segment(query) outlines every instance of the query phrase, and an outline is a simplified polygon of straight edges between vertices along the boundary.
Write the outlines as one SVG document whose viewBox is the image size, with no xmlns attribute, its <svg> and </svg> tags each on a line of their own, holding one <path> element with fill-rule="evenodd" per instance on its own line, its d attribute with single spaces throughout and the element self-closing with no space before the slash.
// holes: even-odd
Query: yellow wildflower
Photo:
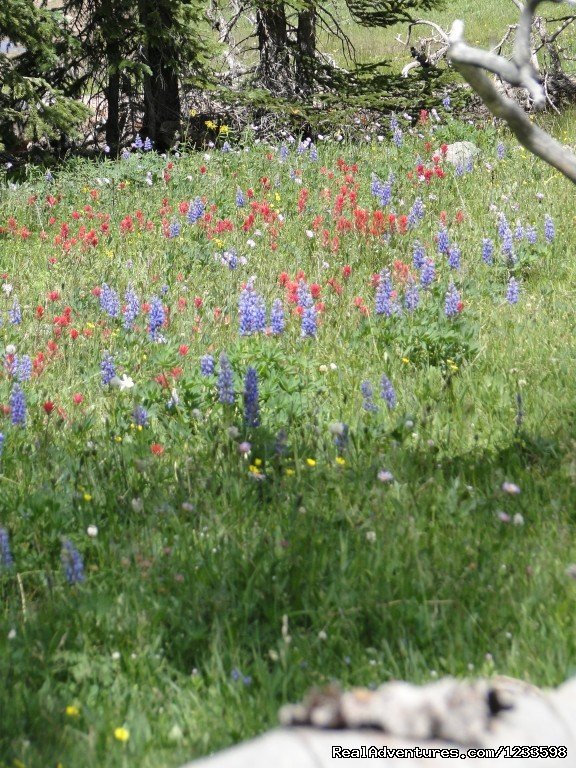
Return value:
<svg viewBox="0 0 576 768">
<path fill-rule="evenodd" d="M 308 465 L 308 466 L 313 467 L 316 465 L 316 460 L 312 458 L 308 458 L 307 457 L 306 462 Z"/>
<path fill-rule="evenodd" d="M 74 705 L 68 705 L 65 711 L 67 716 L 72 717 L 78 717 L 80 713 L 80 711 L 78 707 Z"/>
<path fill-rule="evenodd" d="M 123 743 L 128 742 L 130 735 L 128 729 L 121 727 L 117 727 L 114 731 L 114 737 L 119 741 Z"/>
</svg>

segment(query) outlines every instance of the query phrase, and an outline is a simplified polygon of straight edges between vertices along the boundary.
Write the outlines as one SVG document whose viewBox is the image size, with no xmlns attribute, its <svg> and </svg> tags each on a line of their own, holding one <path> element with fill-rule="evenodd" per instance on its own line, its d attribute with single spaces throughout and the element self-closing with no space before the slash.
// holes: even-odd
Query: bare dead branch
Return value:
<svg viewBox="0 0 576 768">
<path fill-rule="evenodd" d="M 489 77 L 485 74 L 485 70 L 494 72 L 512 85 L 521 85 L 538 95 L 541 102 L 546 102 L 546 93 L 541 83 L 535 79 L 533 69 L 530 63 L 530 32 L 527 37 L 523 28 L 521 37 L 528 50 L 520 50 L 517 39 L 514 60 L 510 62 L 488 51 L 471 47 L 465 43 L 463 37 L 464 23 L 458 20 L 454 22 L 450 34 L 450 44 L 448 55 L 454 66 L 482 99 L 490 111 L 497 117 L 505 120 L 519 142 L 531 152 L 558 170 L 576 184 L 576 157 L 571 151 L 533 123 L 516 103 L 498 91 Z M 526 6 L 531 8 L 530 29 L 532 22 L 532 15 L 540 0 L 533 0 Z M 568 0 L 572 4 L 576 4 L 575 0 Z M 520 20 L 525 24 L 526 18 Z"/>
</svg>

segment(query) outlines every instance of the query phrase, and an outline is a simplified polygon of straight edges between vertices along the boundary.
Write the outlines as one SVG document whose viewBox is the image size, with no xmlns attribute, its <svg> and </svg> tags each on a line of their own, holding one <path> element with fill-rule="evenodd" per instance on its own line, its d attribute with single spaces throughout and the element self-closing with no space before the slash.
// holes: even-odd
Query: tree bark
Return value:
<svg viewBox="0 0 576 768">
<path fill-rule="evenodd" d="M 257 10 L 257 32 L 260 61 L 257 76 L 262 86 L 277 94 L 288 95 L 293 92 L 294 88 L 293 78 L 290 71 L 290 59 L 288 45 L 287 23 L 284 3 L 266 4 Z"/>
<path fill-rule="evenodd" d="M 298 91 L 304 95 L 308 95 L 313 92 L 316 73 L 316 60 L 315 56 L 316 46 L 316 13 L 314 5 L 310 4 L 307 8 L 298 13 L 298 18 L 296 48 L 297 53 L 296 58 L 296 86 Z"/>
</svg>

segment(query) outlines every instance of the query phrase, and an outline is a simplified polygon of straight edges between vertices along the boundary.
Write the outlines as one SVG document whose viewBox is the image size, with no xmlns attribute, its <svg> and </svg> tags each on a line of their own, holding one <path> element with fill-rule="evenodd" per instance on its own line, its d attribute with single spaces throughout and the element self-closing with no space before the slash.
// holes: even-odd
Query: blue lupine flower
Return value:
<svg viewBox="0 0 576 768">
<path fill-rule="evenodd" d="M 287 159 L 289 155 L 289 151 L 286 145 L 282 144 L 280 148 L 279 154 L 281 162 L 285 162 Z"/>
<path fill-rule="evenodd" d="M 203 355 L 200 360 L 200 369 L 201 375 L 206 377 L 214 374 L 215 370 L 215 364 L 213 356 L 209 354 Z"/>
<path fill-rule="evenodd" d="M 7 569 L 12 567 L 14 563 L 10 547 L 9 534 L 5 529 L 0 527 L 0 566 Z"/>
<path fill-rule="evenodd" d="M 465 170 L 466 172 L 470 173 L 473 171 L 474 165 L 473 158 L 469 157 L 466 163 Z"/>
<path fill-rule="evenodd" d="M 68 539 L 63 541 L 63 545 L 61 558 L 67 580 L 69 585 L 75 585 L 84 581 L 84 567 L 81 555 L 77 550 Z"/>
<path fill-rule="evenodd" d="M 188 222 L 192 224 L 202 217 L 204 213 L 204 205 L 200 197 L 196 197 L 194 201 L 191 201 L 189 207 L 187 215 Z"/>
<path fill-rule="evenodd" d="M 176 219 L 171 222 L 169 228 L 168 235 L 171 239 L 179 236 L 181 231 L 181 223 Z"/>
<path fill-rule="evenodd" d="M 235 399 L 233 373 L 229 360 L 226 354 L 221 352 L 219 363 L 220 363 L 217 384 L 219 401 L 220 403 L 229 405 L 233 404 Z"/>
<path fill-rule="evenodd" d="M 102 311 L 106 312 L 110 317 L 115 318 L 120 314 L 120 301 L 117 292 L 106 283 L 103 283 L 101 288 L 99 300 Z"/>
<path fill-rule="evenodd" d="M 498 225 L 497 230 L 499 236 L 502 240 L 510 229 L 504 213 L 500 212 L 498 215 Z"/>
<path fill-rule="evenodd" d="M 137 134 L 133 143 L 133 147 L 137 150 L 141 150 L 142 149 L 144 145 L 142 140 L 139 134 Z"/>
<path fill-rule="evenodd" d="M 150 138 L 147 136 L 144 141 L 143 148 L 145 152 L 151 151 L 153 147 L 153 144 Z"/>
<path fill-rule="evenodd" d="M 383 269 L 380 274 L 380 279 L 376 289 L 375 302 L 375 313 L 378 315 L 384 315 L 389 317 L 398 311 L 398 306 L 392 299 L 393 287 L 392 280 L 388 269 Z"/>
<path fill-rule="evenodd" d="M 134 322 L 140 311 L 140 303 L 137 295 L 131 286 L 127 288 L 125 295 L 125 307 L 123 325 L 126 330 L 129 330 L 133 328 Z"/>
<path fill-rule="evenodd" d="M 18 301 L 15 296 L 12 307 L 8 312 L 9 317 L 11 324 L 20 324 L 22 321 L 22 315 L 20 306 Z"/>
<path fill-rule="evenodd" d="M 280 299 L 275 299 L 272 305 L 270 317 L 270 326 L 272 334 L 277 335 L 281 334 L 285 328 L 285 321 L 283 305 Z"/>
<path fill-rule="evenodd" d="M 33 363 L 29 355 L 24 355 L 18 358 L 15 372 L 18 379 L 21 382 L 27 381 L 31 378 L 33 369 Z"/>
<path fill-rule="evenodd" d="M 301 337 L 316 337 L 317 329 L 317 310 L 313 304 L 305 308 L 302 316 L 301 331 Z"/>
<path fill-rule="evenodd" d="M 48 170 L 45 175 L 45 181 L 49 183 L 53 181 L 54 179 L 53 175 L 50 170 Z"/>
<path fill-rule="evenodd" d="M 239 300 L 239 315 L 240 335 L 249 335 L 265 330 L 266 320 L 266 313 L 264 300 L 254 289 L 251 280 L 241 292 Z"/>
<path fill-rule="evenodd" d="M 505 157 L 506 152 L 506 148 L 504 144 L 500 141 L 497 146 L 497 157 L 500 161 L 501 160 Z"/>
<path fill-rule="evenodd" d="M 141 405 L 137 405 L 134 409 L 132 415 L 133 421 L 136 426 L 144 427 L 148 427 L 148 413 L 145 407 Z"/>
<path fill-rule="evenodd" d="M 451 281 L 445 296 L 445 313 L 447 317 L 452 317 L 458 314 L 460 301 L 460 295 L 453 282 Z"/>
<path fill-rule="evenodd" d="M 236 249 L 233 248 L 224 252 L 222 256 L 222 263 L 227 266 L 231 270 L 237 269 L 238 263 L 238 257 Z"/>
<path fill-rule="evenodd" d="M 302 154 L 307 150 L 311 140 L 310 138 L 307 138 L 300 142 L 297 148 L 297 152 L 298 154 Z"/>
<path fill-rule="evenodd" d="M 18 384 L 16 384 L 13 389 L 10 396 L 9 403 L 11 410 L 11 421 L 14 426 L 25 426 L 26 422 L 26 399 L 24 393 Z"/>
<path fill-rule="evenodd" d="M 250 366 L 247 370 L 245 379 L 244 396 L 244 419 L 247 426 L 253 428 L 259 426 L 258 382 L 256 369 Z"/>
<path fill-rule="evenodd" d="M 511 277 L 507 286 L 506 299 L 510 304 L 516 304 L 519 299 L 519 284 L 514 277 Z"/>
<path fill-rule="evenodd" d="M 298 305 L 306 309 L 313 306 L 313 298 L 311 294 L 310 290 L 308 286 L 304 280 L 300 279 L 297 289 L 297 295 Z"/>
<path fill-rule="evenodd" d="M 483 238 L 482 243 L 482 258 L 484 262 L 488 265 L 492 265 L 493 261 L 494 244 L 491 238 Z"/>
<path fill-rule="evenodd" d="M 418 197 L 415 200 L 409 212 L 408 217 L 408 225 L 412 228 L 417 225 L 417 223 L 423 219 L 425 215 L 425 210 L 424 205 L 422 199 Z"/>
<path fill-rule="evenodd" d="M 524 228 L 521 222 L 517 221 L 515 226 L 514 233 L 514 239 L 518 240 L 522 240 L 524 237 Z"/>
<path fill-rule="evenodd" d="M 380 179 L 373 172 L 372 177 L 371 184 L 371 194 L 376 197 L 380 197 L 383 185 Z"/>
<path fill-rule="evenodd" d="M 396 393 L 393 386 L 391 382 L 386 375 L 382 375 L 381 380 L 381 387 L 380 391 L 381 397 L 386 403 L 389 409 L 392 410 L 396 406 L 397 398 Z"/>
<path fill-rule="evenodd" d="M 441 227 L 437 235 L 437 246 L 438 252 L 444 254 L 448 254 L 448 250 L 450 245 L 449 235 L 445 227 Z"/>
<path fill-rule="evenodd" d="M 403 132 L 397 124 L 393 131 L 392 140 L 396 147 L 400 148 L 403 143 Z"/>
<path fill-rule="evenodd" d="M 501 250 L 504 255 L 510 260 L 514 260 L 513 238 L 512 231 L 508 227 L 503 234 L 502 239 Z"/>
<path fill-rule="evenodd" d="M 415 269 L 419 270 L 423 267 L 426 260 L 426 252 L 424 246 L 418 241 L 416 241 L 413 246 L 413 250 L 412 254 L 413 258 L 413 265 Z"/>
<path fill-rule="evenodd" d="M 100 365 L 101 371 L 101 380 L 103 386 L 109 385 L 111 381 L 116 375 L 116 370 L 113 357 L 110 353 L 106 352 Z"/>
<path fill-rule="evenodd" d="M 536 244 L 537 240 L 537 232 L 535 227 L 529 224 L 525 229 L 524 235 L 526 240 L 532 245 Z"/>
<path fill-rule="evenodd" d="M 237 188 L 235 201 L 237 207 L 243 207 L 245 204 L 245 199 L 242 190 L 239 188 Z"/>
<path fill-rule="evenodd" d="M 451 101 L 450 96 L 446 96 L 442 101 L 442 103 L 443 107 L 447 110 L 449 110 L 451 106 Z"/>
<path fill-rule="evenodd" d="M 316 146 L 312 143 L 310 146 L 309 157 L 310 161 L 315 162 L 318 160 L 318 151 Z"/>
<path fill-rule="evenodd" d="M 406 308 L 409 312 L 413 312 L 418 306 L 420 298 L 418 283 L 411 281 L 407 287 L 404 298 L 404 303 Z"/>
<path fill-rule="evenodd" d="M 128 148 L 126 148 L 122 151 L 121 158 L 121 159 L 125 161 L 129 159 L 131 156 L 130 152 Z"/>
<path fill-rule="evenodd" d="M 461 253 L 459 247 L 455 245 L 450 245 L 448 252 L 448 257 L 447 261 L 451 269 L 460 269 L 460 257 Z"/>
<path fill-rule="evenodd" d="M 421 279 L 420 281 L 423 288 L 426 289 L 434 282 L 436 275 L 435 265 L 432 259 L 428 259 L 424 264 L 421 271 Z"/>
<path fill-rule="evenodd" d="M 226 153 L 230 152 L 231 150 L 231 146 L 227 140 L 225 140 L 221 148 L 221 152 Z"/>
<path fill-rule="evenodd" d="M 361 387 L 360 387 L 363 398 L 362 408 L 368 412 L 378 412 L 378 406 L 374 403 L 373 398 L 373 389 L 371 384 L 367 379 L 361 383 Z"/>
<path fill-rule="evenodd" d="M 163 305 L 161 300 L 158 296 L 153 296 L 150 303 L 149 320 L 149 335 L 151 340 L 156 341 L 158 338 L 158 332 L 165 320 L 165 314 Z"/>
<path fill-rule="evenodd" d="M 545 216 L 544 231 L 545 238 L 547 243 L 551 243 L 555 236 L 555 228 L 554 223 L 550 215 L 546 214 Z"/>
</svg>

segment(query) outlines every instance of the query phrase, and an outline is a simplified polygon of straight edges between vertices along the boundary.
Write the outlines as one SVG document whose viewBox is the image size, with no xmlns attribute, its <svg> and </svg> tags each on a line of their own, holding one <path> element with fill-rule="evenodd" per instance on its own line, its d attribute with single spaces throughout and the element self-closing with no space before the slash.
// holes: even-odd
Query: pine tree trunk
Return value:
<svg viewBox="0 0 576 768">
<path fill-rule="evenodd" d="M 152 0 L 140 0 L 139 5 L 141 22 L 147 30 L 152 30 L 145 51 L 145 60 L 152 73 L 144 75 L 144 112 L 142 135 L 151 139 L 156 149 L 162 151 L 169 149 L 180 124 L 181 106 L 178 72 L 172 63 L 177 57 L 170 35 L 170 30 L 173 25 L 173 18 L 170 0 L 157 3 Z M 160 29 L 154 29 L 153 25 L 158 23 L 158 16 L 160 21 Z"/>
<path fill-rule="evenodd" d="M 113 43 L 107 47 L 106 59 L 109 71 L 105 94 L 107 105 L 106 136 L 106 143 L 109 147 L 111 156 L 116 157 L 118 153 L 120 141 L 119 113 L 120 95 L 120 75 L 119 66 L 120 60 L 119 47 L 117 43 Z"/>
<path fill-rule="evenodd" d="M 316 45 L 316 18 L 315 7 L 311 4 L 308 8 L 298 13 L 297 38 L 296 73 L 297 90 L 301 93 L 307 95 L 313 92 L 316 72 L 316 61 L 315 57 Z"/>
<path fill-rule="evenodd" d="M 287 23 L 284 4 L 280 2 L 273 5 L 268 4 L 258 9 L 257 14 L 257 32 L 260 61 L 258 69 L 258 78 L 262 86 L 277 94 L 286 95 L 294 91 L 293 77 L 290 70 L 290 61 L 288 43 Z"/>
</svg>

